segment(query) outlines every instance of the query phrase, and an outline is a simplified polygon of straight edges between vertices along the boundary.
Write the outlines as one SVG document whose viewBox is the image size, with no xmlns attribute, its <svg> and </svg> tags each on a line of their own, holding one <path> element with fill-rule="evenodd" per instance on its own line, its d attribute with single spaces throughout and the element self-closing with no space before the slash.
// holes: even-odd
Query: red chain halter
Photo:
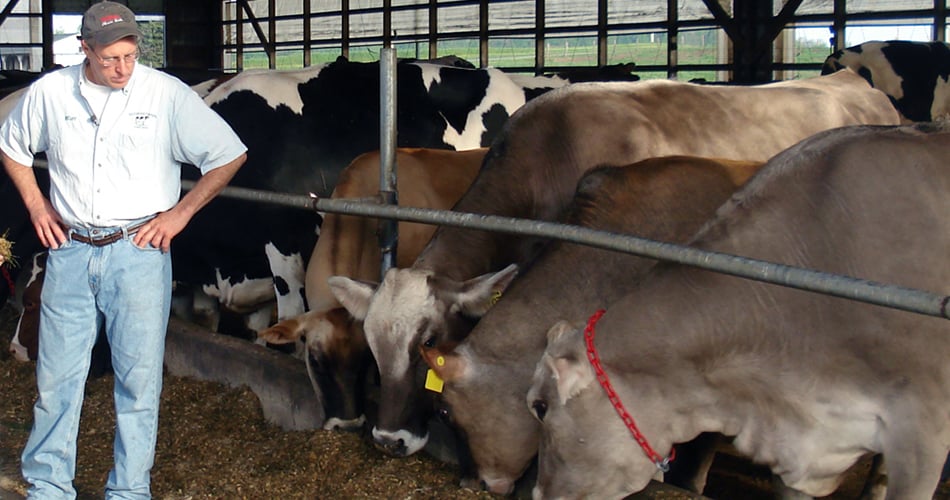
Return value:
<svg viewBox="0 0 950 500">
<path fill-rule="evenodd" d="M 675 448 L 671 449 L 670 455 L 663 459 L 649 444 L 638 428 L 632 416 L 628 413 L 619 397 L 614 390 L 601 364 L 599 356 L 594 346 L 595 326 L 606 311 L 600 308 L 589 319 L 584 331 L 584 335 L 588 359 L 595 371 L 597 379 L 603 388 L 618 414 L 630 431 L 636 441 L 651 461 L 663 472 L 668 472 L 670 463 L 675 459 Z"/>
</svg>

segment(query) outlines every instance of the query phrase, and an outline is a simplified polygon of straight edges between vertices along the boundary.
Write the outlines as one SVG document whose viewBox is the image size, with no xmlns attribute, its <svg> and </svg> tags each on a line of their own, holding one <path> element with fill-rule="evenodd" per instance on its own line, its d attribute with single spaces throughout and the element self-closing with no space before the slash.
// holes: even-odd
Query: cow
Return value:
<svg viewBox="0 0 950 500">
<path fill-rule="evenodd" d="M 262 340 L 274 344 L 296 343 L 302 337 L 306 342 L 305 359 L 312 384 L 324 403 L 325 428 L 349 430 L 361 427 L 365 421 L 364 398 L 364 378 L 373 363 L 360 323 L 354 320 L 330 292 L 326 281 L 330 276 L 340 274 L 363 280 L 378 280 L 381 275 L 381 262 L 376 219 L 327 213 L 323 219 L 321 234 L 308 261 L 304 288 L 309 309 L 305 314 L 282 321 L 259 333 Z M 475 177 L 487 150 L 483 148 L 458 152 L 438 149 L 400 148 L 396 150 L 397 188 L 399 205 L 423 208 L 448 209 L 458 200 Z M 379 195 L 380 153 L 374 152 L 361 155 L 342 171 L 331 198 L 369 198 Z M 434 232 L 435 226 L 403 222 L 398 225 L 398 244 L 395 265 L 402 268 L 410 265 Z"/>
<path fill-rule="evenodd" d="M 655 261 L 617 252 L 561 242 L 552 242 L 504 292 L 504 299 L 497 302 L 464 339 L 435 339 L 422 345 L 423 359 L 444 382 L 437 407 L 438 414 L 458 429 L 473 457 L 478 479 L 490 492 L 507 494 L 536 454 L 540 427 L 529 411 L 519 409 L 528 391 L 536 361 L 541 358 L 551 317 L 582 321 L 595 309 L 618 299 Z M 685 243 L 730 195 L 757 170 L 761 163 L 674 156 L 653 158 L 622 167 L 603 167 L 590 170 L 579 182 L 565 222 L 573 225 L 635 235 L 656 240 Z M 701 493 L 703 484 L 685 484 L 686 479 L 675 484 Z"/>
<path fill-rule="evenodd" d="M 251 70 L 240 73 L 212 90 L 204 100 L 232 126 L 249 148 L 247 161 L 231 183 L 235 186 L 296 194 L 330 196 L 340 171 L 360 154 L 380 149 L 380 74 L 378 62 L 359 63 L 340 58 L 333 62 L 297 70 Z M 279 280 L 303 281 L 305 256 L 312 252 L 320 219 L 315 213 L 299 209 L 268 206 L 218 197 L 200 212 L 178 238 L 176 265 L 181 281 L 197 285 L 214 296 L 214 289 L 229 288 L 231 294 L 221 294 L 221 305 L 238 310 L 251 310 L 276 300 L 279 320 L 302 314 L 306 308 L 302 296 L 282 292 Z M 532 97 L 571 82 L 563 77 L 516 79 L 495 68 L 477 69 L 401 59 L 396 65 L 396 112 L 397 146 L 465 150 L 488 146 L 510 115 Z M 604 78 L 632 78 L 615 68 L 606 68 Z M 262 295 L 268 284 L 274 289 Z"/>
<path fill-rule="evenodd" d="M 736 450 L 769 467 L 789 487 L 814 497 L 829 495 L 838 487 L 846 470 L 866 454 L 882 454 L 887 467 L 887 499 L 931 499 L 950 447 L 950 369 L 945 361 L 950 350 L 950 324 L 945 319 L 721 274 L 685 265 L 667 263 L 656 266 L 625 295 L 580 324 L 560 321 L 552 327 L 525 402 L 543 425 L 534 498 L 618 498 L 642 489 L 670 454 L 672 446 L 708 431 L 733 436 Z M 950 128 L 944 125 L 922 124 L 902 127 L 847 127 L 814 135 L 774 157 L 690 241 L 695 248 L 813 269 L 949 295 L 950 201 Z"/>
<path fill-rule="evenodd" d="M 18 361 L 36 361 L 38 352 L 39 334 L 40 298 L 48 253 L 44 251 L 34 254 L 30 260 L 29 273 L 20 275 L 20 279 L 25 281 L 24 285 L 18 287 L 18 296 L 15 301 L 20 310 L 20 317 L 15 328 L 14 335 L 9 347 L 10 354 Z M 103 326 L 100 330 L 92 349 L 89 376 L 96 379 L 112 372 L 111 352 Z"/>
<path fill-rule="evenodd" d="M 922 42 L 892 40 L 888 41 L 870 41 L 835 52 L 824 61 L 821 72 L 825 75 L 847 67 L 858 73 L 876 88 L 885 92 L 901 115 L 904 123 L 950 119 L 950 48 L 946 43 L 938 41 Z"/>
<path fill-rule="evenodd" d="M 710 86 L 662 80 L 631 82 L 579 83 L 553 90 L 529 102 L 511 117 L 489 150 L 479 176 L 452 210 L 542 220 L 556 220 L 568 204 L 581 174 L 598 165 L 622 165 L 653 157 L 679 154 L 757 161 L 762 161 L 815 132 L 839 126 L 864 123 L 897 124 L 899 116 L 884 95 L 850 70 L 815 78 L 756 86 Z M 525 264 L 536 254 L 542 243 L 535 239 L 441 226 L 410 268 L 391 269 L 378 287 L 340 277 L 330 278 L 331 290 L 354 317 L 361 320 L 380 373 L 381 391 L 387 395 L 380 403 L 374 438 L 379 445 L 398 454 L 409 454 L 423 448 L 428 438 L 425 426 L 426 398 L 422 388 L 424 372 L 417 349 L 437 332 L 449 338 L 465 336 L 487 308 L 478 291 L 502 289 L 513 277 L 494 273 L 510 264 Z"/>
</svg>

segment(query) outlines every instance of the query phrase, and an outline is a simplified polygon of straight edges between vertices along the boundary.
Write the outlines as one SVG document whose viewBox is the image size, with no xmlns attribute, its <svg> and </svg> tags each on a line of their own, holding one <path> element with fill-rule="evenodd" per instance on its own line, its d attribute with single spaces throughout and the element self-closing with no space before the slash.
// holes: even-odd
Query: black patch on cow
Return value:
<svg viewBox="0 0 950 500">
<path fill-rule="evenodd" d="M 525 88 L 523 90 L 526 102 L 531 100 L 553 89 L 553 87 L 536 87 L 534 88 Z"/>
<path fill-rule="evenodd" d="M 19 274 L 25 269 L 29 270 L 29 263 L 33 255 L 43 249 L 19 192 L 8 176 L 5 169 L 0 168 L 0 235 L 13 243 L 11 250 L 13 258 L 19 265 L 5 265 L 4 270 L 15 284 Z M 48 197 L 50 184 L 48 170 L 44 168 L 33 168 L 37 183 L 42 193 Z M 6 277 L 0 274 L 0 304 L 5 303 L 10 292 Z"/>
<path fill-rule="evenodd" d="M 874 83 L 873 77 L 870 71 L 867 67 L 862 67 L 857 70 L 857 74 L 867 80 L 869 84 L 873 87 Z"/>
<path fill-rule="evenodd" d="M 942 42 L 925 43 L 901 41 L 891 41 L 880 50 L 897 75 L 902 78 L 903 97 L 894 101 L 897 108 L 907 118 L 914 121 L 931 121 L 931 108 L 934 97 L 934 89 L 939 75 L 946 79 L 950 69 L 950 54 Z"/>
<path fill-rule="evenodd" d="M 440 81 L 432 83 L 429 92 L 432 103 L 440 110 L 447 121 L 456 131 L 461 133 L 464 129 L 468 115 L 472 111 L 483 101 L 487 94 L 490 77 L 487 71 L 474 71 L 451 67 L 444 67 L 439 69 Z"/>
<path fill-rule="evenodd" d="M 290 288 L 288 284 L 284 278 L 280 276 L 273 276 L 274 284 L 277 294 L 281 296 L 285 296 L 289 294 Z"/>
<path fill-rule="evenodd" d="M 485 129 L 480 140 L 481 146 L 485 147 L 491 144 L 492 139 L 497 136 L 510 116 L 504 106 L 500 104 L 494 104 L 487 111 L 482 114 L 482 121 Z"/>
</svg>

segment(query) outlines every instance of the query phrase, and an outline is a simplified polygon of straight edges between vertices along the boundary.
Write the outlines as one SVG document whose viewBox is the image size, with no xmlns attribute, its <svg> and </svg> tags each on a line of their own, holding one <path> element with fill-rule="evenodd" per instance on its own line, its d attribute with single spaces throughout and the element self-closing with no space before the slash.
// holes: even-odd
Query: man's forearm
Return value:
<svg viewBox="0 0 950 500">
<path fill-rule="evenodd" d="M 4 168 L 23 200 L 28 210 L 32 211 L 32 207 L 43 202 L 44 196 L 39 187 L 32 167 L 17 162 L 1 151 Z"/>
<path fill-rule="evenodd" d="M 230 163 L 215 169 L 202 176 L 195 185 L 179 202 L 177 208 L 187 213 L 189 218 L 210 202 L 213 198 L 223 190 L 231 180 L 246 160 L 246 154 L 243 154 Z"/>
</svg>

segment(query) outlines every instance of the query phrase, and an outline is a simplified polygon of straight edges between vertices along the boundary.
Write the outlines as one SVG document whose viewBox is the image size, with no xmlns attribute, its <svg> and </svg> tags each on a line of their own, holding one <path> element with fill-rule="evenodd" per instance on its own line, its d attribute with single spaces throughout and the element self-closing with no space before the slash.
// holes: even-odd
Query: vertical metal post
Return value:
<svg viewBox="0 0 950 500">
<path fill-rule="evenodd" d="M 396 50 L 391 47 L 383 47 L 380 53 L 380 196 L 383 204 L 398 205 L 397 178 L 395 157 L 396 135 L 397 95 L 396 69 L 397 63 Z M 397 220 L 380 219 L 378 237 L 381 254 L 381 280 L 390 267 L 395 267 L 398 237 L 398 224 Z"/>
</svg>

